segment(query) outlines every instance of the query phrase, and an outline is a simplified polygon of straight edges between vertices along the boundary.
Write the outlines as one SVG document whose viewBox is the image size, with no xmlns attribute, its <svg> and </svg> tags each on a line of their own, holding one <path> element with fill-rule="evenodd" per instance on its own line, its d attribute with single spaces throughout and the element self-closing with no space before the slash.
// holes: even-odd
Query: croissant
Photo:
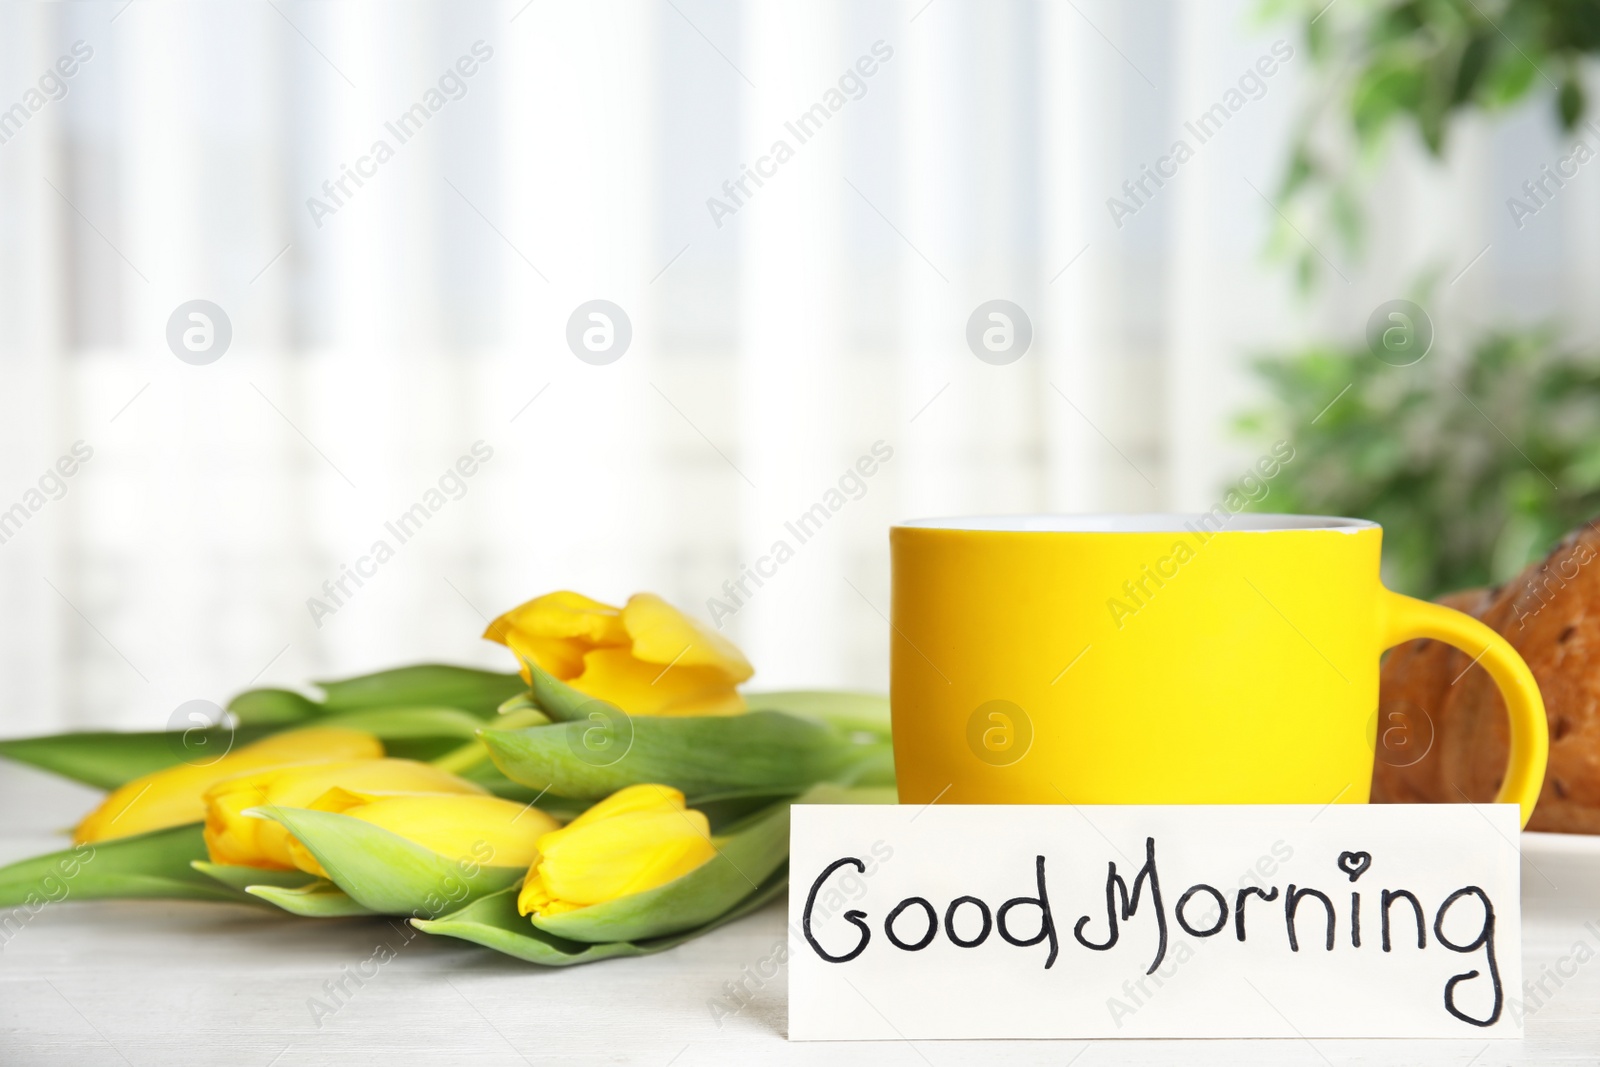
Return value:
<svg viewBox="0 0 1600 1067">
<path fill-rule="evenodd" d="M 1600 834 L 1600 565 L 1600 521 L 1575 529 L 1543 560 L 1529 565 L 1518 577 L 1491 590 L 1469 590 L 1441 598 L 1441 602 L 1476 617 L 1504 636 L 1529 665 L 1544 698 L 1549 725 L 1550 755 L 1547 775 L 1528 830 Z M 1374 803 L 1487 802 L 1492 800 L 1503 778 L 1509 745 L 1506 709 L 1491 678 L 1467 653 L 1426 638 L 1392 649 L 1381 666 L 1372 799 Z"/>
</svg>

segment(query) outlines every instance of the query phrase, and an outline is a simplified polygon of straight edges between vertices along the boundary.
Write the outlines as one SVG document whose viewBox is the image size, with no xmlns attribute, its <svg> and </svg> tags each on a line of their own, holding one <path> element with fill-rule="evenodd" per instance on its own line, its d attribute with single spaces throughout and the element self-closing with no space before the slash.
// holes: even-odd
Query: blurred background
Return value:
<svg viewBox="0 0 1600 1067">
<path fill-rule="evenodd" d="M 1386 524 L 1386 578 L 1419 595 L 1505 579 L 1600 506 L 1600 133 L 1587 108 L 1600 5 L 1552 0 L 1381 2 L 890 0 L 206 4 L 113 2 L 0 7 L 0 733 L 22 734 L 93 725 L 160 728 L 182 702 L 428 659 L 512 669 L 505 651 L 478 638 L 490 617 L 536 594 L 568 587 L 614 603 L 647 588 L 718 624 L 750 654 L 761 686 L 887 686 L 888 524 L 903 517 L 988 512 L 1203 510 L 1225 499 L 1276 441 L 1295 451 L 1278 475 L 1242 488 L 1254 508 L 1361 514 Z"/>
</svg>

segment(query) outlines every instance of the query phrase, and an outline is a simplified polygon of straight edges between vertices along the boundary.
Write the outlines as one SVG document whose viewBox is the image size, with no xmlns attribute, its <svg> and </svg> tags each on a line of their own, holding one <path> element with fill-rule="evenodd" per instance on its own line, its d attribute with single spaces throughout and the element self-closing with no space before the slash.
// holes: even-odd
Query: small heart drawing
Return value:
<svg viewBox="0 0 1600 1067">
<path fill-rule="evenodd" d="M 1340 855 L 1337 862 L 1339 867 L 1349 878 L 1353 884 L 1371 865 L 1371 854 L 1365 851 L 1357 852 L 1344 851 Z"/>
</svg>

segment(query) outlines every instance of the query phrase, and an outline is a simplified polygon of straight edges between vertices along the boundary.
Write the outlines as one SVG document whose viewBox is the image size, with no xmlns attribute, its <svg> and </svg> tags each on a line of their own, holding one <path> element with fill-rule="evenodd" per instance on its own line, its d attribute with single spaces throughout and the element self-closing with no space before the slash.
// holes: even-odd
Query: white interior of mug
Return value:
<svg viewBox="0 0 1600 1067">
<path fill-rule="evenodd" d="M 1229 515 L 1224 511 L 1220 517 L 1216 512 L 1193 514 L 1096 514 L 1062 515 L 1050 514 L 949 517 L 906 520 L 895 525 L 905 527 L 970 531 L 1120 533 L 1182 532 L 1197 528 L 1213 533 L 1220 529 L 1232 532 L 1263 532 L 1293 530 L 1341 531 L 1346 532 L 1376 527 L 1375 523 L 1360 519 L 1327 516 L 1242 513 Z"/>
</svg>

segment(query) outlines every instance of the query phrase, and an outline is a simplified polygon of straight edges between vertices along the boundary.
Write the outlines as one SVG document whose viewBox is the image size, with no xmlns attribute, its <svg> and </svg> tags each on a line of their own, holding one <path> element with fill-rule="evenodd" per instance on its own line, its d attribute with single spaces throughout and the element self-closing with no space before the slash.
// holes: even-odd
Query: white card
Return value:
<svg viewBox="0 0 1600 1067">
<path fill-rule="evenodd" d="M 1520 1038 L 1523 1029 L 1508 1004 L 1521 988 L 1519 823 L 1516 805 L 1144 806 L 794 806 L 792 823 L 789 926 L 789 1034 L 792 1039 L 1331 1037 Z"/>
</svg>

